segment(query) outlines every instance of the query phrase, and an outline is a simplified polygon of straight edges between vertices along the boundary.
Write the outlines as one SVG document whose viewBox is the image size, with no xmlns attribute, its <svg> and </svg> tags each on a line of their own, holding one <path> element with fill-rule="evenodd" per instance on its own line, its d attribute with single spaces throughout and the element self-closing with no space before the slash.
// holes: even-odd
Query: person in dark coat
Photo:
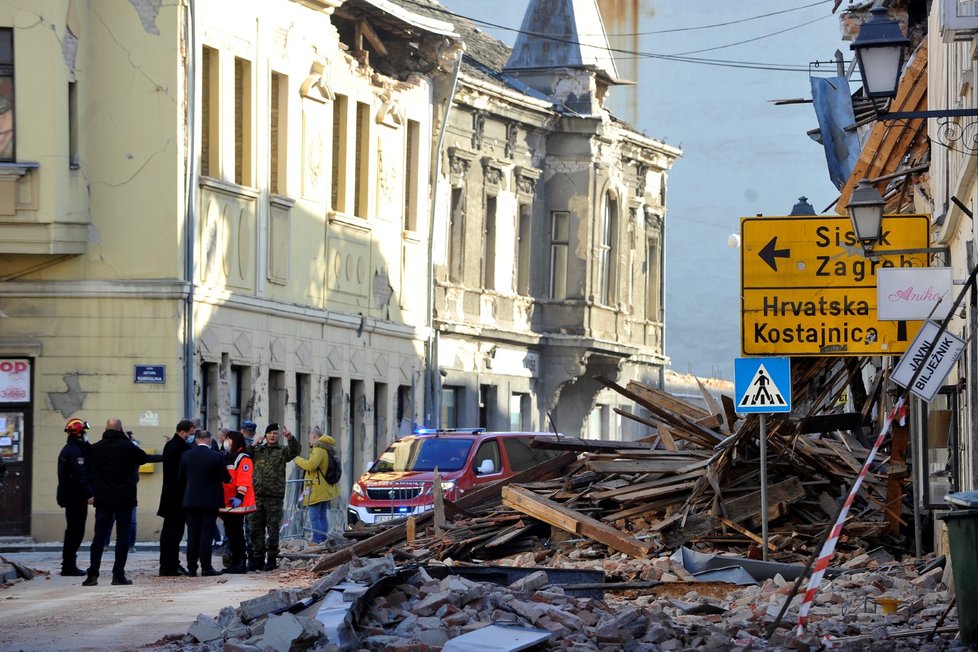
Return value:
<svg viewBox="0 0 978 652">
<path fill-rule="evenodd" d="M 61 576 L 85 576 L 86 572 L 77 567 L 77 552 L 83 539 L 89 506 L 93 501 L 94 489 L 90 458 L 92 446 L 84 436 L 89 427 L 87 422 L 78 418 L 72 418 L 67 422 L 64 431 L 68 434 L 66 444 L 59 453 L 57 472 L 58 481 L 57 490 L 57 504 L 65 509 L 66 527 L 62 555 Z"/>
<path fill-rule="evenodd" d="M 224 506 L 223 483 L 232 481 L 223 454 L 211 450 L 211 434 L 201 430 L 195 437 L 195 446 L 181 456 L 179 476 L 185 484 L 183 503 L 187 517 L 187 559 L 188 576 L 196 576 L 199 561 L 202 576 L 216 576 L 222 573 L 212 567 L 212 548 L 218 511 Z"/>
<path fill-rule="evenodd" d="M 187 574 L 187 570 L 179 562 L 180 543 L 183 537 L 186 523 L 186 513 L 183 506 L 185 483 L 180 476 L 180 461 L 185 452 L 189 451 L 193 445 L 188 440 L 196 431 L 196 426 L 192 421 L 184 419 L 177 424 L 175 434 L 163 447 L 163 482 L 157 515 L 164 519 L 160 535 L 160 557 L 159 576 L 178 576 Z"/>
<path fill-rule="evenodd" d="M 94 479 L 95 530 L 90 553 L 91 562 L 83 586 L 96 586 L 106 538 L 111 528 L 113 517 L 116 525 L 115 561 L 113 567 L 112 585 L 127 585 L 133 583 L 124 575 L 129 548 L 128 544 L 132 510 L 136 504 L 138 467 L 152 460 L 151 456 L 130 441 L 119 418 L 109 418 L 106 423 L 106 428 L 101 440 L 92 446 L 91 461 Z"/>
</svg>

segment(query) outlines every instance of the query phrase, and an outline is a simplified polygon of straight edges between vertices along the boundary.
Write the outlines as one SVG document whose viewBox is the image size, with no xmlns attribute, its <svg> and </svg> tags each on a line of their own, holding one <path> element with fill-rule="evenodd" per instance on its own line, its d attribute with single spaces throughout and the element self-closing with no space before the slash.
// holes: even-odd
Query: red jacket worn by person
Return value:
<svg viewBox="0 0 978 652">
<path fill-rule="evenodd" d="M 233 463 L 227 465 L 228 472 L 231 476 L 231 482 L 224 484 L 224 506 L 220 511 L 224 513 L 246 513 L 256 511 L 256 505 L 252 479 L 253 473 L 253 461 L 248 454 L 242 451 L 236 457 Z M 242 501 L 240 507 L 231 507 L 231 502 L 234 498 L 238 498 Z"/>
</svg>

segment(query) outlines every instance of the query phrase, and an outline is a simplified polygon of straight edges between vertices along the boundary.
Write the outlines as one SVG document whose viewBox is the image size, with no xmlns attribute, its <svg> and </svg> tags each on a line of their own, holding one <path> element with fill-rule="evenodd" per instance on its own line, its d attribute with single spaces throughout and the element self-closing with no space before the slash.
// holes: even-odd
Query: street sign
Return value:
<svg viewBox="0 0 978 652">
<path fill-rule="evenodd" d="M 906 322 L 880 322 L 877 318 L 877 275 L 881 269 L 901 267 L 926 267 L 929 261 L 926 253 L 886 255 L 886 251 L 929 248 L 929 218 L 925 215 L 886 215 L 883 220 L 883 241 L 876 246 L 877 260 L 866 259 L 853 233 L 850 220 L 841 216 L 746 217 L 741 219 L 741 314 L 742 354 L 749 355 L 822 356 L 827 355 L 888 355 L 902 353 L 909 345 Z"/>
<path fill-rule="evenodd" d="M 791 411 L 791 389 L 790 358 L 735 358 L 735 379 L 736 413 L 787 413 Z"/>
<path fill-rule="evenodd" d="M 930 402 L 941 388 L 946 377 L 965 347 L 965 341 L 946 331 L 942 333 L 930 355 L 925 357 L 928 348 L 939 331 L 939 325 L 928 320 L 920 330 L 909 349 L 891 373 L 891 380 L 904 387 L 908 386 L 917 368 L 923 365 L 923 369 L 914 381 L 910 391 L 925 401 Z"/>
<path fill-rule="evenodd" d="M 947 316 L 954 301 L 952 269 L 948 267 L 929 267 L 927 268 L 889 268 L 880 270 L 878 276 L 878 292 L 877 299 L 879 320 L 942 320 Z"/>
</svg>

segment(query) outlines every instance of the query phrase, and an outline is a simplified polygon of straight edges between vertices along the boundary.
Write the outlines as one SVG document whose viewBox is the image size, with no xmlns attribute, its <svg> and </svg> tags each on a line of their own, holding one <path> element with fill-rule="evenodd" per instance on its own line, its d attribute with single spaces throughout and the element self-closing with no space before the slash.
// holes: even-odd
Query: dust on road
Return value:
<svg viewBox="0 0 978 652">
<path fill-rule="evenodd" d="M 57 574 L 60 569 L 60 550 L 52 552 L 4 553 L 4 557 L 39 571 L 49 571 L 29 581 L 20 581 L 0 590 L 0 651 L 98 650 L 111 651 L 148 647 L 165 637 L 184 635 L 199 613 L 215 616 L 224 605 L 237 607 L 240 602 L 266 593 L 275 588 L 297 586 L 294 573 L 283 571 L 203 578 L 158 577 L 158 552 L 136 552 L 129 555 L 126 574 L 134 583 L 128 586 L 111 586 L 112 552 L 104 555 L 98 587 L 82 587 L 83 577 L 62 577 Z M 78 560 L 84 568 L 84 558 Z"/>
</svg>

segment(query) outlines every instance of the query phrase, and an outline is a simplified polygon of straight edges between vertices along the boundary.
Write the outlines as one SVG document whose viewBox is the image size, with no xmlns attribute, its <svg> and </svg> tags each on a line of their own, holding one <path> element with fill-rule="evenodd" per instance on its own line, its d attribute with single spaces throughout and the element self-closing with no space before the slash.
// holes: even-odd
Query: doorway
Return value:
<svg viewBox="0 0 978 652">
<path fill-rule="evenodd" d="M 5 464 L 6 472 L 0 479 L 0 536 L 26 536 L 30 534 L 32 441 L 33 436 L 32 419 L 32 361 L 28 359 L 0 359 L 0 458 Z"/>
</svg>

